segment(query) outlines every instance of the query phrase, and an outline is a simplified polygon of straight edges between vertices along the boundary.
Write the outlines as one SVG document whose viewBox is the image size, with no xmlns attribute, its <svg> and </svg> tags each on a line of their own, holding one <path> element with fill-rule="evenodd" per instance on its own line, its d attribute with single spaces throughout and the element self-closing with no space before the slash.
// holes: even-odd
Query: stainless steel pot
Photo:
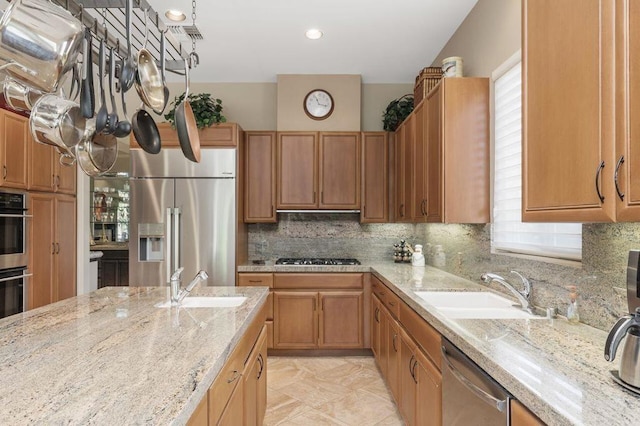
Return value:
<svg viewBox="0 0 640 426">
<path fill-rule="evenodd" d="M 115 136 L 96 133 L 95 124 L 95 120 L 92 119 L 87 122 L 87 126 L 83 140 L 76 147 L 76 157 L 81 169 L 88 175 L 94 177 L 99 176 L 108 171 L 114 166 L 117 159 L 118 148 L 117 145 L 117 140 Z"/>
<path fill-rule="evenodd" d="M 41 143 L 56 146 L 61 153 L 69 155 L 73 155 L 72 148 L 76 146 L 84 137 L 86 125 L 86 120 L 83 116 L 79 106 L 76 102 L 68 100 L 52 94 L 46 94 L 39 99 L 34 106 L 31 113 L 29 122 L 32 135 L 35 140 Z"/>
<path fill-rule="evenodd" d="M 73 15 L 63 8 L 45 0 L 13 0 L 0 19 L 0 64 L 6 73 L 34 88 L 44 92 L 55 92 L 67 73 L 74 65 L 81 46 L 83 32 L 81 23 Z"/>
<path fill-rule="evenodd" d="M 34 89 L 30 88 L 19 82 L 11 78 L 7 78 L 3 85 L 3 93 L 5 100 L 9 107 L 17 111 L 31 111 L 36 102 L 42 95 L 42 93 Z"/>
</svg>

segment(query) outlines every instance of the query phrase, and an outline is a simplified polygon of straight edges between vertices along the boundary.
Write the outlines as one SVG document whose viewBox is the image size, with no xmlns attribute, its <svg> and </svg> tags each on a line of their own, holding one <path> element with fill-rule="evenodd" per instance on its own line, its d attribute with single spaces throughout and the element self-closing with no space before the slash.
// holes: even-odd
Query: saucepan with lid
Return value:
<svg viewBox="0 0 640 426">
<path fill-rule="evenodd" d="M 110 134 L 96 133 L 95 120 L 92 119 L 87 122 L 87 127 L 83 139 L 76 147 L 76 156 L 78 163 L 83 171 L 88 175 L 92 177 L 99 176 L 108 171 L 114 166 L 117 159 L 118 149 L 116 136 Z"/>
</svg>

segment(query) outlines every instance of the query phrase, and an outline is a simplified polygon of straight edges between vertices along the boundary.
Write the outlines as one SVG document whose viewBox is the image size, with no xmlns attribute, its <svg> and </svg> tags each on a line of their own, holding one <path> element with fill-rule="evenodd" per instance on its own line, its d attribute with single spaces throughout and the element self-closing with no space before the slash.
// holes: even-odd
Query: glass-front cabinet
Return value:
<svg viewBox="0 0 640 426">
<path fill-rule="evenodd" d="M 91 179 L 91 206 L 89 214 L 92 234 L 93 244 L 103 244 L 126 243 L 129 239 L 129 181 L 128 174 L 120 172 L 112 177 L 103 177 Z"/>
</svg>

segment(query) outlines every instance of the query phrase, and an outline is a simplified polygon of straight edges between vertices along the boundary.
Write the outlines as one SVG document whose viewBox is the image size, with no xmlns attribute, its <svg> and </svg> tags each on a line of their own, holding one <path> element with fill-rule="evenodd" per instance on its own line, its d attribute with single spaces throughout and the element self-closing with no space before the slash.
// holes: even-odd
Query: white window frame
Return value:
<svg viewBox="0 0 640 426">
<path fill-rule="evenodd" d="M 496 246 L 494 243 L 494 208 L 495 172 L 495 147 L 496 143 L 495 124 L 496 117 L 495 110 L 495 82 L 522 61 L 520 50 L 508 59 L 493 72 L 491 76 L 491 122 L 490 126 L 491 136 L 491 215 L 492 219 L 491 230 L 491 253 L 534 260 L 571 266 L 581 267 L 582 257 L 581 250 L 579 257 L 562 255 L 558 253 L 554 253 L 550 250 L 546 251 L 540 251 L 536 250 L 532 252 L 524 249 L 502 246 Z M 545 223 L 540 226 L 561 228 L 564 224 L 555 224 Z"/>
</svg>

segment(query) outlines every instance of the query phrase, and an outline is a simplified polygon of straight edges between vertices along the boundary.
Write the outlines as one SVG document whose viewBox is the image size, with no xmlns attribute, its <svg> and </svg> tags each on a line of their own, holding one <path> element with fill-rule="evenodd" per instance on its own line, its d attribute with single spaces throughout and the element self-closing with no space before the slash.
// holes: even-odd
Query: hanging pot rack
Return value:
<svg viewBox="0 0 640 426">
<path fill-rule="evenodd" d="M 93 37 L 93 49 L 97 53 L 100 39 L 104 39 L 107 45 L 113 48 L 115 53 L 121 58 L 134 54 L 143 46 L 145 26 L 144 19 L 144 10 L 147 10 L 149 22 L 149 35 L 147 47 L 155 59 L 159 62 L 161 33 L 165 32 L 166 48 L 166 70 L 178 74 L 182 74 L 185 62 L 190 52 L 185 51 L 180 43 L 169 30 L 166 24 L 159 18 L 159 14 L 154 10 L 146 0 L 133 0 L 133 6 L 131 24 L 131 43 L 133 52 L 128 52 L 126 38 L 126 25 L 125 0 L 51 0 L 52 2 L 65 8 L 91 30 Z M 97 61 L 97 54 L 93 55 Z"/>
</svg>

